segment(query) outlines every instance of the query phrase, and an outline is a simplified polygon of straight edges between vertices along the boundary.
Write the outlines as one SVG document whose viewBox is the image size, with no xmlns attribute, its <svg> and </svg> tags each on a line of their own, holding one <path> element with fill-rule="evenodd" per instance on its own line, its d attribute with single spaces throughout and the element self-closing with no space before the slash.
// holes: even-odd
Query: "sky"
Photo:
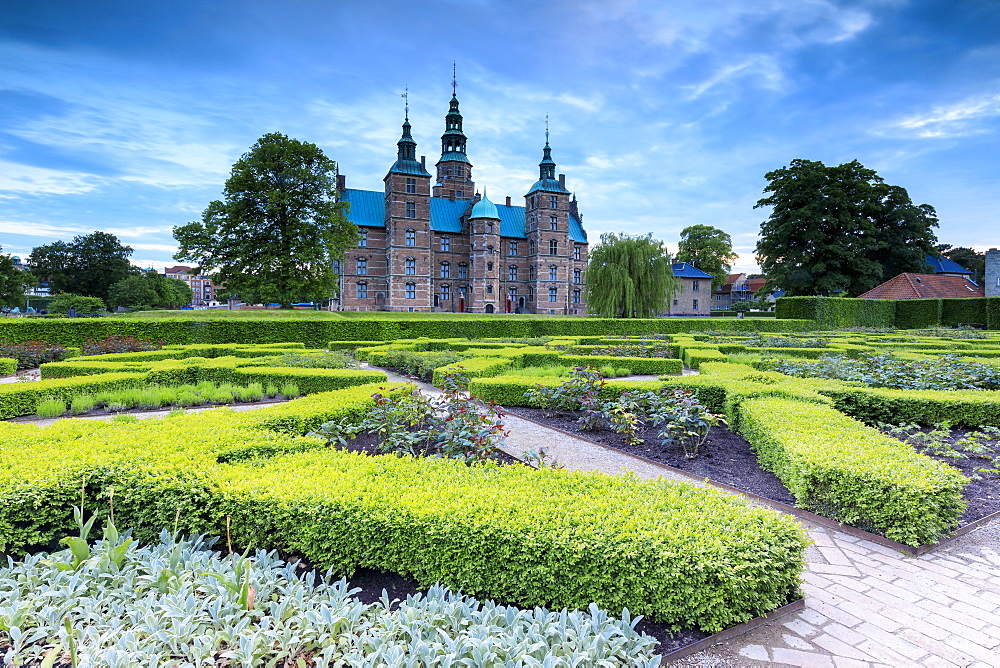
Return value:
<svg viewBox="0 0 1000 668">
<path fill-rule="evenodd" d="M 548 0 L 243 0 L 143 2 L 132 0 L 3 0 L 0 4 L 0 242 L 3 252 L 26 257 L 34 247 L 102 229 L 133 248 L 133 264 L 160 269 L 175 264 L 172 228 L 198 219 L 210 200 L 219 199 L 232 165 L 264 134 L 275 131 L 316 144 L 337 163 L 351 188 L 378 190 L 394 159 L 403 116 L 403 90 L 407 90 L 417 153 L 436 163 L 451 91 L 453 62 L 474 180 L 494 200 L 519 202 L 537 177 L 548 115 L 553 157 L 576 195 L 591 244 L 603 233 L 651 234 L 675 249 L 681 229 L 699 223 L 728 231 L 739 256 L 734 271 L 755 271 L 754 248 L 767 208 L 753 208 L 767 183 L 765 174 L 799 158 L 837 164 L 856 160 L 938 211 L 940 242 L 982 250 L 1000 246 L 1000 6 L 996 0 Z"/>
</svg>

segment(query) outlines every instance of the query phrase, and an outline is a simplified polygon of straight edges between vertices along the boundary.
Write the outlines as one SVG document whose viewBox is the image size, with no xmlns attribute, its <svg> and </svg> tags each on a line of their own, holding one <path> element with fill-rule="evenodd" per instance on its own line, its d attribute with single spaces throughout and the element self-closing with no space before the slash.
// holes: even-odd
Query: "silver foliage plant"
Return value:
<svg viewBox="0 0 1000 668">
<path fill-rule="evenodd" d="M 198 536 L 178 541 L 164 531 L 159 545 L 140 547 L 116 533 L 91 545 L 51 554 L 39 553 L 0 568 L 0 661 L 4 667 L 34 664 L 69 654 L 74 664 L 83 667 L 174 666 L 441 666 L 539 667 L 586 666 L 659 666 L 654 639 L 635 632 L 636 619 L 625 610 L 621 618 L 613 618 L 592 604 L 589 611 L 522 610 L 481 601 L 434 585 L 427 594 L 410 596 L 395 610 L 384 591 L 381 601 L 368 605 L 356 599 L 346 580 L 334 581 L 331 574 L 297 573 L 295 566 L 261 550 L 250 558 L 210 551 L 214 541 Z"/>
</svg>

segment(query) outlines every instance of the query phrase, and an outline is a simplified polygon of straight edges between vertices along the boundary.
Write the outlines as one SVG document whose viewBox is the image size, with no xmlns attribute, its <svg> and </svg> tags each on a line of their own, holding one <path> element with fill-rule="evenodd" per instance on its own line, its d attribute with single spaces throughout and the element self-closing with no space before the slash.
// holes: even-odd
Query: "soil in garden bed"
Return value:
<svg viewBox="0 0 1000 668">
<path fill-rule="evenodd" d="M 572 413 L 561 413 L 548 418 L 541 409 L 519 407 L 502 407 L 503 412 L 533 420 L 547 426 L 562 430 L 622 451 L 649 459 L 768 499 L 795 506 L 795 499 L 780 480 L 773 474 L 760 468 L 757 458 L 750 445 L 742 436 L 721 427 L 714 427 L 695 458 L 687 459 L 680 445 L 662 447 L 656 437 L 656 429 L 648 429 L 638 435 L 645 440 L 641 445 L 629 446 L 624 436 L 608 430 L 578 431 L 576 423 L 579 416 Z M 1000 475 L 990 473 L 977 480 L 971 480 L 963 493 L 968 505 L 960 520 L 960 526 L 969 524 L 1000 510 Z M 984 466 L 984 459 L 959 459 L 944 457 L 924 452 L 929 456 L 960 469 L 968 478 L 972 476 L 975 468 Z M 956 441 L 968 432 L 955 430 L 952 438 Z"/>
</svg>

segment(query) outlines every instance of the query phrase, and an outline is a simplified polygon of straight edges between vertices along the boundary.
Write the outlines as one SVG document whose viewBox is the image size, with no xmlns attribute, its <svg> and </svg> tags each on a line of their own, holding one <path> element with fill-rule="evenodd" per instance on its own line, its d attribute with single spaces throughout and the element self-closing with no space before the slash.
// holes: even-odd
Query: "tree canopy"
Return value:
<svg viewBox="0 0 1000 668">
<path fill-rule="evenodd" d="M 968 247 L 954 247 L 949 244 L 939 244 L 935 247 L 939 254 L 955 262 L 971 272 L 971 279 L 978 283 L 984 281 L 985 271 L 985 254 Z"/>
<path fill-rule="evenodd" d="M 183 281 L 166 277 L 152 270 L 142 275 L 133 275 L 111 286 L 109 290 L 108 305 L 113 308 L 123 306 L 142 309 L 151 308 L 178 309 L 192 301 L 192 289 Z"/>
<path fill-rule="evenodd" d="M 713 289 L 721 287 L 725 282 L 733 263 L 739 256 L 733 252 L 731 236 L 723 230 L 710 226 L 700 224 L 687 227 L 681 231 L 676 262 L 686 262 L 705 272 L 713 275 Z"/>
<path fill-rule="evenodd" d="M 128 259 L 134 250 L 130 247 L 122 245 L 115 235 L 96 230 L 93 234 L 76 236 L 71 243 L 59 241 L 33 248 L 27 260 L 33 274 L 41 281 L 48 282 L 52 294 L 67 292 L 106 300 L 110 286 L 124 279 L 134 270 Z"/>
<path fill-rule="evenodd" d="M 276 302 L 289 309 L 295 301 L 318 301 L 328 299 L 336 290 L 338 278 L 333 268 L 335 260 L 342 259 L 345 249 L 356 244 L 357 228 L 345 218 L 347 203 L 336 201 L 336 163 L 325 156 L 316 145 L 289 138 L 279 132 L 262 136 L 234 165 L 224 188 L 224 199 L 212 201 L 205 210 L 201 221 L 174 228 L 173 234 L 179 245 L 176 260 L 197 262 L 205 273 L 215 271 L 217 281 L 226 285 L 225 296 L 236 294 L 249 301 Z"/>
<path fill-rule="evenodd" d="M 30 274 L 17 268 L 9 255 L 0 255 L 0 306 L 20 307 L 24 306 L 25 291 L 33 282 Z"/>
<path fill-rule="evenodd" d="M 599 245 L 591 250 L 586 285 L 588 312 L 608 317 L 632 318 L 651 317 L 666 311 L 666 301 L 671 298 L 676 290 L 677 280 L 672 273 L 672 263 L 663 243 L 650 235 L 635 237 L 624 234 L 605 233 L 601 236 Z"/>
<path fill-rule="evenodd" d="M 914 205 L 904 188 L 887 184 L 875 172 L 854 161 L 836 166 L 826 166 L 822 162 L 796 159 L 790 165 L 766 174 L 769 183 L 763 191 L 768 195 L 758 201 L 755 207 L 773 207 L 770 217 L 762 223 L 756 251 L 761 268 L 770 279 L 766 288 L 783 287 L 788 296 L 841 294 L 856 296 L 902 272 L 919 272 L 924 270 L 927 255 L 933 253 L 936 239 L 933 229 L 938 224 L 935 210 L 928 204 Z"/>
</svg>

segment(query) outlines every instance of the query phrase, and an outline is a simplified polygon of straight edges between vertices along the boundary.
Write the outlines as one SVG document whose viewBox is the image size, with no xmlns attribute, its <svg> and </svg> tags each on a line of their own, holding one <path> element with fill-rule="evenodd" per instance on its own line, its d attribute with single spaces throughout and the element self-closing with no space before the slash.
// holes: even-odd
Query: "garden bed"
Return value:
<svg viewBox="0 0 1000 668">
<path fill-rule="evenodd" d="M 760 468 L 757 458 L 748 442 L 742 436 L 722 427 L 713 427 L 698 456 L 692 459 L 686 458 L 682 446 L 676 445 L 663 447 L 658 444 L 656 428 L 648 428 L 638 436 L 645 441 L 640 445 L 630 446 L 623 435 L 604 429 L 581 431 L 576 428 L 577 415 L 566 411 L 549 416 L 550 412 L 533 408 L 504 406 L 503 412 L 535 421 L 545 426 L 552 427 L 624 452 L 675 468 L 698 477 L 725 484 L 751 494 L 792 506 L 796 505 L 794 497 L 775 475 Z M 968 506 L 960 518 L 959 529 L 1000 511 L 1000 475 L 993 474 L 971 481 L 963 493 Z M 931 454 L 924 447 L 917 450 L 955 467 L 969 478 L 976 466 L 982 465 L 982 460 L 958 459 Z M 957 441 L 968 434 L 968 430 L 953 430 L 952 442 Z"/>
</svg>

